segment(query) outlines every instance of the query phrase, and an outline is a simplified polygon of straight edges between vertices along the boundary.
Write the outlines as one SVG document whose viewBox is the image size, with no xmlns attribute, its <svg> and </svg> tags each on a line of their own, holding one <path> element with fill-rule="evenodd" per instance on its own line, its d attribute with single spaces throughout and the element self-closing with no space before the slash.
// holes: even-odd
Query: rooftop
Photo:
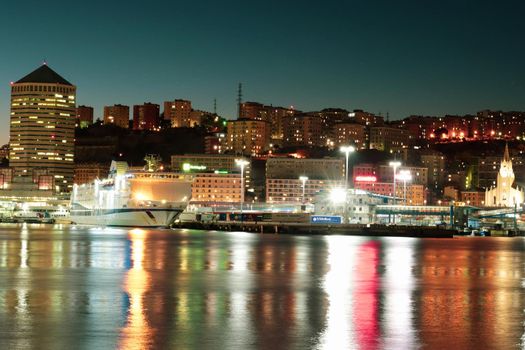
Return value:
<svg viewBox="0 0 525 350">
<path fill-rule="evenodd" d="M 32 72 L 15 82 L 18 83 L 43 83 L 58 84 L 74 86 L 53 70 L 46 64 L 44 64 Z"/>
</svg>

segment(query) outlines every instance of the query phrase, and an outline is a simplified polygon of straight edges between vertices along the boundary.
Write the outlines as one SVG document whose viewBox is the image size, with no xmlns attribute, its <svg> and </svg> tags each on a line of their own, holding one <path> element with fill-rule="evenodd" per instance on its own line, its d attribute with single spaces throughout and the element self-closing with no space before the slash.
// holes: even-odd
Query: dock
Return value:
<svg viewBox="0 0 525 350">
<path fill-rule="evenodd" d="M 321 224 L 299 223 L 265 222 L 179 222 L 174 224 L 173 228 L 226 231 L 241 231 L 265 234 L 330 235 L 344 235 L 361 236 L 384 237 L 404 237 L 427 238 L 452 238 L 457 232 L 456 230 L 433 226 L 417 226 L 385 225 L 373 224 L 369 225 L 355 224 Z"/>
</svg>

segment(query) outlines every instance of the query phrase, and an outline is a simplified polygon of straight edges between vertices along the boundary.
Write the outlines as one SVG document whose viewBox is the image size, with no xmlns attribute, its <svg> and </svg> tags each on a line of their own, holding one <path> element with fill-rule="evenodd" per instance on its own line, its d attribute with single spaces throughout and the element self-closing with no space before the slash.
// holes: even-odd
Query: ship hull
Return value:
<svg viewBox="0 0 525 350">
<path fill-rule="evenodd" d="M 73 224 L 87 225 L 107 226 L 130 227 L 169 227 L 177 218 L 183 210 L 182 208 L 123 208 L 119 209 L 99 209 L 93 210 L 85 209 L 76 211 L 72 209 L 70 219 Z"/>
</svg>

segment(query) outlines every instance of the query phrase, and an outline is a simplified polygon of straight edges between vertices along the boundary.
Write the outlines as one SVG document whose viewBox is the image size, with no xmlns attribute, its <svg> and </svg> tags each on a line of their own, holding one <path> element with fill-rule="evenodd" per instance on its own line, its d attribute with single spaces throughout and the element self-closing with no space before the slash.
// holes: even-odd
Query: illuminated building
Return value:
<svg viewBox="0 0 525 350">
<path fill-rule="evenodd" d="M 428 182 L 428 170 L 426 167 L 404 166 L 398 166 L 397 171 L 398 175 L 400 171 L 408 171 L 412 176 L 411 183 L 427 186 Z M 394 176 L 392 167 L 388 165 L 380 165 L 378 170 L 379 178 L 380 182 L 393 182 Z"/>
<path fill-rule="evenodd" d="M 271 157 L 267 159 L 266 166 L 266 179 L 297 179 L 301 176 L 306 176 L 310 179 L 327 180 L 342 180 L 344 173 L 344 159 L 340 158 L 295 158 Z"/>
<path fill-rule="evenodd" d="M 122 104 L 117 104 L 112 106 L 105 106 L 104 109 L 104 121 L 103 119 L 104 124 L 113 124 L 118 126 L 122 128 L 129 128 L 129 117 L 130 113 L 129 106 L 121 105 Z"/>
<path fill-rule="evenodd" d="M 306 114 L 296 115 L 288 116 L 283 119 L 283 147 L 298 146 L 325 146 L 325 140 L 323 140 L 323 121 L 321 117 L 317 115 Z"/>
<path fill-rule="evenodd" d="M 230 121 L 227 122 L 227 136 L 225 142 L 225 149 L 235 154 L 250 155 L 255 156 L 260 155 L 269 149 L 270 133 L 270 127 L 268 122 L 258 120 L 242 119 L 238 120 Z"/>
<path fill-rule="evenodd" d="M 45 182 L 45 186 L 37 188 L 48 191 L 67 192 L 73 187 L 74 135 L 76 112 L 76 87 L 44 64 L 26 76 L 11 85 L 10 145 L 10 164 L 14 171 L 13 190 L 17 189 L 23 192 L 22 196 L 38 195 L 38 191 L 31 194 L 37 184 Z M 44 177 L 45 181 L 35 177 L 37 173 Z M 49 177 L 53 178 L 49 186 Z"/>
<path fill-rule="evenodd" d="M 436 151 L 429 151 L 421 151 L 420 156 L 421 164 L 428 169 L 428 184 L 434 191 L 443 187 L 445 176 L 445 158 L 443 154 Z"/>
<path fill-rule="evenodd" d="M 241 201 L 240 174 L 236 173 L 235 174 L 217 171 L 216 172 L 204 173 L 197 173 L 192 183 L 192 196 L 191 203 L 238 203 Z"/>
<path fill-rule="evenodd" d="M 266 178 L 266 202 L 274 204 L 283 204 L 287 203 L 294 204 L 301 204 L 303 200 L 303 183 L 299 178 L 291 179 L 276 179 Z M 343 186 L 343 180 L 325 180 L 309 179 L 304 182 L 304 203 L 312 203 L 316 195 L 321 192 L 329 192 L 331 189 Z"/>
<path fill-rule="evenodd" d="M 486 190 L 485 197 L 485 205 L 492 207 L 511 207 L 516 205 L 519 206 L 523 203 L 525 194 L 523 190 L 518 187 L 514 188 L 512 187 L 515 177 L 512 165 L 512 161 L 509 155 L 508 145 L 506 145 L 503 158 L 501 162 L 500 168 L 498 173 L 496 186 Z"/>
<path fill-rule="evenodd" d="M 107 164 L 93 163 L 85 163 L 83 164 L 76 164 L 74 170 L 74 183 L 78 185 L 83 184 L 88 184 L 92 183 L 96 179 L 103 179 L 108 177 L 109 166 Z"/>
<path fill-rule="evenodd" d="M 159 126 L 159 120 L 160 108 L 158 104 L 149 103 L 145 103 L 141 105 L 133 105 L 133 130 L 158 130 Z"/>
<path fill-rule="evenodd" d="M 375 115 L 372 113 L 357 109 L 352 112 L 351 111 L 348 115 L 351 119 L 353 122 L 368 126 L 372 126 L 383 125 L 384 123 L 384 117 Z"/>
<path fill-rule="evenodd" d="M 192 109 L 191 101 L 187 100 L 177 99 L 173 101 L 168 101 L 164 102 L 164 120 L 171 120 L 171 126 L 175 128 L 180 127 L 193 127 L 201 124 L 203 115 L 209 114 L 209 113 Z"/>
<path fill-rule="evenodd" d="M 239 156 L 222 154 L 221 155 L 207 154 L 188 154 L 184 155 L 171 155 L 171 170 L 175 172 L 186 172 L 190 173 L 209 172 L 215 172 L 215 171 L 232 174 L 240 173 L 240 169 L 234 160 L 239 159 Z M 252 178 L 251 161 L 244 167 L 244 183 L 246 188 L 251 188 L 251 176 Z M 244 159 L 249 161 L 249 159 L 244 158 Z"/>
<path fill-rule="evenodd" d="M 408 133 L 404 130 L 399 128 L 385 127 L 370 127 L 370 149 L 375 149 L 383 151 L 388 151 L 392 152 L 400 150 L 407 147 L 409 138 Z"/>
<path fill-rule="evenodd" d="M 378 182 L 376 177 L 372 176 L 362 176 L 354 178 L 354 188 L 385 196 L 393 196 L 394 186 L 393 182 Z M 422 205 L 426 204 L 425 187 L 420 184 L 406 183 L 406 205 Z M 396 188 L 396 197 L 403 200 L 405 197 L 405 189 L 403 185 L 398 185 Z M 402 204 L 402 200 L 401 202 L 398 204 Z"/>
<path fill-rule="evenodd" d="M 223 153 L 224 149 L 223 150 L 226 134 L 222 133 L 218 133 L 213 135 L 208 135 L 204 137 L 204 153 L 207 154 L 219 154 Z"/>
<path fill-rule="evenodd" d="M 257 102 L 245 102 L 240 105 L 240 119 L 247 119 L 265 121 L 270 124 L 270 136 L 272 144 L 282 145 L 282 141 L 284 137 L 283 119 L 288 116 L 292 116 L 296 113 L 292 108 L 277 107 L 269 105 L 264 105 Z"/>
<path fill-rule="evenodd" d="M 474 206 L 481 207 L 485 205 L 485 192 L 483 191 L 462 191 L 461 194 L 461 202 L 465 203 L 465 204 Z"/>
<path fill-rule="evenodd" d="M 337 147 L 344 145 L 354 145 L 358 149 L 366 149 L 366 133 L 365 126 L 360 124 L 354 123 L 339 123 L 334 125 L 334 146 Z"/>
<path fill-rule="evenodd" d="M 77 127 L 84 128 L 92 124 L 93 124 L 93 108 L 89 106 L 85 106 L 81 105 L 83 106 L 78 106 L 76 110 L 76 125 Z"/>
</svg>

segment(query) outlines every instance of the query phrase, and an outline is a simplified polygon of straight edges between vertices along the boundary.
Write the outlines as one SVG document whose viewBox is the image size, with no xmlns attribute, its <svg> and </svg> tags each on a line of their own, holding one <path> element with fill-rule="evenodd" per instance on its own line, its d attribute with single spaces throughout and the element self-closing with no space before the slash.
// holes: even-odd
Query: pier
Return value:
<svg viewBox="0 0 525 350">
<path fill-rule="evenodd" d="M 173 228 L 180 228 L 206 230 L 231 231 L 239 231 L 252 232 L 262 234 L 293 234 L 306 235 L 310 234 L 331 235 L 339 235 L 397 237 L 438 238 L 452 238 L 457 232 L 456 230 L 433 226 L 415 226 L 385 225 L 373 224 L 369 225 L 353 224 L 321 224 L 299 223 L 265 222 L 230 222 L 181 222 L 173 224 Z"/>
</svg>

